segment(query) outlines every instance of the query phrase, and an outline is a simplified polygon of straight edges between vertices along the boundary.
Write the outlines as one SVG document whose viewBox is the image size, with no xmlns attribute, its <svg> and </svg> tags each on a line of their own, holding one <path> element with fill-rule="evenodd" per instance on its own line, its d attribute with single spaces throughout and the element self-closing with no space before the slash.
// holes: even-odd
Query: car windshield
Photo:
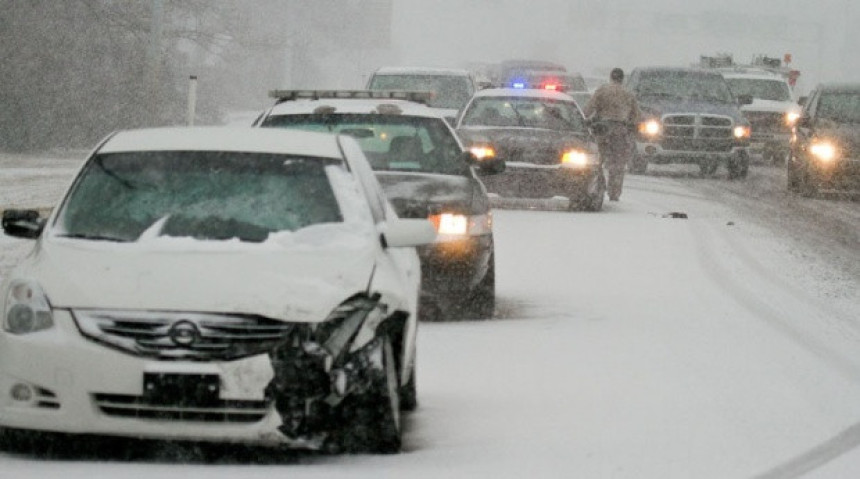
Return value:
<svg viewBox="0 0 860 479">
<path fill-rule="evenodd" d="M 157 223 L 160 235 L 212 240 L 239 239 L 245 241 L 264 241 L 271 232 L 294 231 L 313 224 L 344 221 L 324 167 L 330 161 L 261 153 L 153 151 L 101 154 L 90 160 L 77 180 L 59 216 L 58 225 L 62 236 L 115 241 L 134 241 Z"/>
<path fill-rule="evenodd" d="M 671 71 L 664 71 L 642 72 L 634 90 L 638 98 L 652 97 L 687 100 L 713 101 L 727 103 L 734 102 L 734 98 L 726 82 L 721 75 L 714 73 L 687 71 Z"/>
<path fill-rule="evenodd" d="M 817 109 L 817 117 L 832 120 L 841 123 L 860 123 L 860 92 L 825 92 L 821 96 Z"/>
<path fill-rule="evenodd" d="M 461 175 L 469 169 L 462 156 L 462 149 L 451 131 L 442 119 L 436 118 L 399 115 L 363 114 L 291 114 L 270 116 L 264 120 L 261 126 L 297 129 L 309 131 L 338 133 L 352 136 L 356 140 L 375 171 L 401 171 Z"/>
<path fill-rule="evenodd" d="M 786 82 L 779 80 L 740 78 L 728 78 L 726 79 L 732 92 L 736 97 L 742 95 L 748 95 L 756 99 L 788 102 L 792 100 L 790 90 Z"/>
<path fill-rule="evenodd" d="M 369 86 L 370 90 L 392 90 L 429 91 L 435 93 L 428 105 L 436 108 L 461 109 L 471 97 L 474 92 L 467 77 L 463 76 L 423 75 L 399 74 L 378 74 L 373 76 Z"/>
<path fill-rule="evenodd" d="M 462 124 L 470 126 L 513 127 L 524 127 L 585 132 L 585 123 L 581 113 L 574 102 L 535 97 L 481 97 L 475 99 L 464 113 Z"/>
</svg>

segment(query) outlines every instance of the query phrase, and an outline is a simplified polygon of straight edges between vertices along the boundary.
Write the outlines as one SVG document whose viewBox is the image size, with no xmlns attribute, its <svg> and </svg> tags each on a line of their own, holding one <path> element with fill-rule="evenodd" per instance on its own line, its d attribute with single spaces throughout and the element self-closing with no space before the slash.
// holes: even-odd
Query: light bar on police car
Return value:
<svg viewBox="0 0 860 479">
<path fill-rule="evenodd" d="M 303 99 L 390 99 L 411 101 L 421 103 L 426 105 L 433 97 L 435 93 L 428 91 L 386 90 L 273 90 L 269 92 L 269 96 L 276 99 L 281 102 Z"/>
</svg>

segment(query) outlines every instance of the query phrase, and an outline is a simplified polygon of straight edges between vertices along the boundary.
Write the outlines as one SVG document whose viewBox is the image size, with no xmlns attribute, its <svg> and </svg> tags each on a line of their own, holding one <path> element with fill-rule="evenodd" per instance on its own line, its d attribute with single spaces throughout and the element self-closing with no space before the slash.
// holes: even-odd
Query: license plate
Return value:
<svg viewBox="0 0 860 479">
<path fill-rule="evenodd" d="M 148 373 L 144 373 L 143 382 L 143 395 L 145 403 L 152 405 L 183 407 L 210 407 L 215 405 L 219 402 L 220 380 L 219 375 L 205 374 Z"/>
</svg>

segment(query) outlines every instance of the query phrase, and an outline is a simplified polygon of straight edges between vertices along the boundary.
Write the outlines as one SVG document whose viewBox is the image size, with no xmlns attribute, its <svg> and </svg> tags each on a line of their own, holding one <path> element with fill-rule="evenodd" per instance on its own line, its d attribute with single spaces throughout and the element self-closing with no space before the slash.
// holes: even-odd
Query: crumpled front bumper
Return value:
<svg viewBox="0 0 860 479">
<path fill-rule="evenodd" d="M 131 355 L 87 339 L 79 333 L 70 310 L 54 310 L 54 328 L 26 335 L 0 334 L 0 427 L 56 432 L 161 439 L 231 442 L 316 449 L 322 447 L 329 428 L 340 425 L 333 419 L 337 407 L 345 398 L 365 392 L 373 377 L 382 373 L 382 340 L 378 337 L 369 338 L 359 349 L 344 344 L 343 354 L 334 355 L 304 332 L 311 331 L 307 324 L 267 354 L 259 354 L 230 361 L 209 361 L 160 360 Z M 384 321 L 378 317 L 363 320 Z"/>
</svg>

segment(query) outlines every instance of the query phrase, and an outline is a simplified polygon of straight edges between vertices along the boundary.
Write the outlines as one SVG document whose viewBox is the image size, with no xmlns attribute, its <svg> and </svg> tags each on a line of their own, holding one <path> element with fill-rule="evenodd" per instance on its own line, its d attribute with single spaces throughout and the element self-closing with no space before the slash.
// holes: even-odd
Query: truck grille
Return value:
<svg viewBox="0 0 860 479">
<path fill-rule="evenodd" d="M 664 150 L 703 152 L 721 152 L 730 151 L 733 145 L 733 138 L 732 133 L 733 121 L 729 117 L 710 115 L 665 115 L 663 119 L 664 133 L 661 145 Z"/>
<path fill-rule="evenodd" d="M 266 352 L 286 338 L 297 325 L 256 316 L 147 311 L 102 310 L 73 310 L 73 316 L 79 329 L 86 338 L 136 356 L 160 359 L 215 361 L 233 360 Z"/>
</svg>

